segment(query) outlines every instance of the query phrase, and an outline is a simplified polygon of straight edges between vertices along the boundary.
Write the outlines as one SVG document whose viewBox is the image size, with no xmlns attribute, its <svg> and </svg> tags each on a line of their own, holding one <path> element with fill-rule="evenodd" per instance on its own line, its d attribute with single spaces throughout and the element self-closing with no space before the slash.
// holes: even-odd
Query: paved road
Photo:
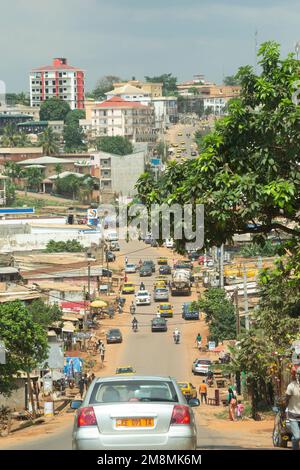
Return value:
<svg viewBox="0 0 300 470">
<path fill-rule="evenodd" d="M 150 322 L 156 312 L 156 303 L 149 306 L 142 306 L 137 309 L 137 317 L 141 326 L 137 333 L 130 332 L 126 339 L 119 366 L 132 365 L 139 374 L 170 375 L 179 380 L 191 379 L 190 363 L 184 338 L 185 329 L 192 326 L 183 323 L 180 313 L 184 298 L 178 297 L 169 297 L 174 306 L 175 317 L 169 320 L 169 330 L 165 333 L 151 333 Z M 46 436 L 19 443 L 9 448 L 14 449 L 38 450 L 71 449 L 71 442 L 72 422 L 60 430 L 55 428 Z M 225 432 L 216 432 L 201 424 L 201 408 L 199 410 L 198 443 L 199 449 L 238 449 L 243 447 L 232 443 L 239 441 L 239 436 L 229 435 Z M 129 262 L 136 262 L 140 259 L 155 259 L 158 251 L 153 248 L 146 248 L 143 243 L 132 243 L 126 245 Z M 176 323 L 182 332 L 182 344 L 174 345 L 172 334 Z M 153 277 L 149 278 L 143 278 L 147 288 L 152 291 Z M 129 280 L 139 285 L 140 277 L 136 274 L 129 275 Z M 170 262 L 173 256 L 170 251 Z M 132 319 L 128 318 L 128 325 Z"/>
</svg>

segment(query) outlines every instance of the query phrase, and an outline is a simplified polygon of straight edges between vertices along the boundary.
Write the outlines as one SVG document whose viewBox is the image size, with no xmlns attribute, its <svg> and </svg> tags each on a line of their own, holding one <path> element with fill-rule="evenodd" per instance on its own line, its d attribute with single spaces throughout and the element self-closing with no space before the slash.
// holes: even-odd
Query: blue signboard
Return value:
<svg viewBox="0 0 300 470">
<path fill-rule="evenodd" d="M 151 165 L 155 166 L 159 166 L 161 164 L 161 160 L 160 159 L 156 159 L 154 158 L 152 159 L 151 160 Z"/>
<path fill-rule="evenodd" d="M 6 215 L 11 214 L 9 215 L 20 214 L 33 214 L 35 213 L 35 209 L 33 208 L 1 208 L 0 211 L 0 215 Z"/>
</svg>

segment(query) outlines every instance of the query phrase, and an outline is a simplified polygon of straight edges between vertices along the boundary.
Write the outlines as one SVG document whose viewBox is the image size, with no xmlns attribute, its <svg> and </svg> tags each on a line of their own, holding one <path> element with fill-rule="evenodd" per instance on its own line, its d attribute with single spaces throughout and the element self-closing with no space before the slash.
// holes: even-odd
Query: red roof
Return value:
<svg viewBox="0 0 300 470">
<path fill-rule="evenodd" d="M 125 100 L 119 96 L 115 96 L 101 103 L 95 105 L 95 107 L 100 108 L 128 108 L 145 108 L 145 105 L 144 105 L 139 102 L 134 102 Z"/>
<path fill-rule="evenodd" d="M 31 69 L 34 71 L 43 71 L 60 70 L 68 70 L 81 71 L 82 69 L 68 65 L 64 64 L 60 64 L 56 65 L 48 65 L 35 68 Z"/>
</svg>

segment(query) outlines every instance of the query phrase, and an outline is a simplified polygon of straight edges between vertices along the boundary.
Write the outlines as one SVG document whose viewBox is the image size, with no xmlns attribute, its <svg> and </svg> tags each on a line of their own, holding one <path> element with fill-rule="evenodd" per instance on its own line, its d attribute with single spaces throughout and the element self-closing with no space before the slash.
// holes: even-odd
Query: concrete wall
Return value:
<svg viewBox="0 0 300 470">
<path fill-rule="evenodd" d="M 50 218 L 52 217 L 45 218 L 47 217 L 41 218 L 43 217 L 29 218 L 31 217 L 25 218 L 9 218 L 7 217 L 6 219 L 2 218 L 1 220 L 0 218 L 0 225 L 9 225 L 26 224 L 35 223 L 35 224 L 39 223 L 44 224 L 65 225 L 66 223 L 66 218 L 64 217 L 56 217 Z"/>
<path fill-rule="evenodd" d="M 25 407 L 25 380 L 20 378 L 16 379 L 17 389 L 13 391 L 10 397 L 4 397 L 4 396 L 0 394 L 0 407 L 3 406 L 1 405 L 10 407 L 13 411 L 20 411 L 24 409 Z"/>
<path fill-rule="evenodd" d="M 9 237 L 4 237 L 0 239 L 0 252 L 23 251 L 28 251 L 45 249 L 48 242 L 54 238 L 54 231 L 48 231 L 45 233 L 17 234 Z M 81 233 L 77 230 L 71 231 L 56 231 L 55 234 L 55 241 L 67 241 L 71 239 L 74 239 L 81 243 L 85 247 L 90 247 L 91 243 L 99 243 L 99 239 L 101 235 L 100 232 L 96 233 Z"/>
<path fill-rule="evenodd" d="M 143 151 L 129 155 L 121 156 L 112 156 L 111 161 L 111 174 L 112 186 L 111 190 L 117 193 L 122 193 L 122 195 L 127 195 L 129 196 L 135 194 L 134 187 L 138 179 L 145 170 L 145 160 Z"/>
</svg>

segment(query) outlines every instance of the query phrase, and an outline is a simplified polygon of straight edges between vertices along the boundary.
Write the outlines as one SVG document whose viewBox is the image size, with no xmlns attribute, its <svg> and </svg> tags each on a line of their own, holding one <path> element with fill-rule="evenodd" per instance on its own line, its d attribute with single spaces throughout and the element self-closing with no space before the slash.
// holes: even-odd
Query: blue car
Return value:
<svg viewBox="0 0 300 470">
<path fill-rule="evenodd" d="M 171 274 L 171 267 L 168 265 L 163 265 L 159 267 L 159 274 L 163 275 L 167 275 Z"/>
<path fill-rule="evenodd" d="M 199 320 L 199 310 L 193 308 L 193 309 L 191 308 L 192 302 L 187 302 L 182 305 L 182 318 L 186 320 Z"/>
</svg>

